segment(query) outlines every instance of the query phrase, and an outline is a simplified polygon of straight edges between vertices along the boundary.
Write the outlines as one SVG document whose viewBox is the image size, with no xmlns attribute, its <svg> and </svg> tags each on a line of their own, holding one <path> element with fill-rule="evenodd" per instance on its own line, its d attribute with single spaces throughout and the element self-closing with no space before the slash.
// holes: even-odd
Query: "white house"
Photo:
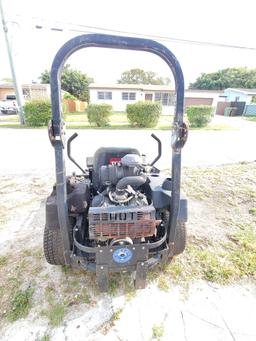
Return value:
<svg viewBox="0 0 256 341">
<path fill-rule="evenodd" d="M 216 107 L 217 103 L 221 100 L 221 97 L 220 97 L 223 93 L 223 91 L 219 90 L 208 90 L 192 89 L 189 89 L 185 90 L 185 107 L 193 105 L 209 105 L 215 107 Z"/>
<path fill-rule="evenodd" d="M 246 104 L 250 104 L 253 96 L 256 96 L 256 89 L 244 89 L 228 88 L 224 90 L 223 98 L 224 97 L 226 102 L 246 102 Z"/>
<path fill-rule="evenodd" d="M 43 99 L 49 99 L 50 97 L 50 85 L 48 84 L 22 84 L 22 89 L 24 100 Z M 13 84 L 9 83 L 4 83 L 6 84 L 0 84 L 0 100 L 5 100 L 7 95 L 15 95 L 15 89 Z"/>
<path fill-rule="evenodd" d="M 161 103 L 163 108 L 162 113 L 165 114 L 173 114 L 175 102 L 175 93 L 173 89 L 169 86 L 158 85 L 128 84 L 114 84 L 110 85 L 104 84 L 90 84 L 89 88 L 90 92 L 90 102 L 95 104 L 102 103 L 108 103 L 112 105 L 114 111 L 126 111 L 126 104 L 134 103 L 140 101 L 157 101 Z"/>
<path fill-rule="evenodd" d="M 90 84 L 89 88 L 90 92 L 90 102 L 95 104 L 102 103 L 108 103 L 112 105 L 114 111 L 126 111 L 126 105 L 130 103 L 134 103 L 138 101 L 149 101 L 160 102 L 162 105 L 162 114 L 166 115 L 170 115 L 174 113 L 175 103 L 176 99 L 175 90 L 168 86 L 160 85 L 126 84 L 114 84 L 110 85 L 106 84 Z M 209 105 L 216 106 L 217 102 L 222 91 L 195 90 L 191 89 L 185 91 L 185 106 L 192 105 Z"/>
</svg>

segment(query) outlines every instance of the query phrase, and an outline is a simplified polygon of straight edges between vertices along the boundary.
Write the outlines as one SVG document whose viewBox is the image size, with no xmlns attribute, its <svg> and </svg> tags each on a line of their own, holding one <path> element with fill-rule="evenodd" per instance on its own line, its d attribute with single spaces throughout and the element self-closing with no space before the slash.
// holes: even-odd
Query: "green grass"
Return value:
<svg viewBox="0 0 256 341">
<path fill-rule="evenodd" d="M 244 119 L 250 121 L 256 122 L 256 116 L 243 116 Z"/>
<path fill-rule="evenodd" d="M 151 128 L 146 128 L 132 127 L 129 122 L 127 118 L 126 113 L 122 112 L 113 112 L 110 117 L 110 125 L 106 127 L 97 127 L 88 123 L 87 113 L 68 113 L 65 118 L 66 124 L 67 129 L 106 129 L 111 130 L 120 129 L 124 129 L 128 130 L 133 129 L 139 130 L 143 129 L 152 130 L 171 130 L 173 119 L 173 115 L 161 115 L 158 123 L 155 127 Z M 30 129 L 34 129 L 36 128 L 25 126 L 20 126 L 18 116 L 12 116 L 14 117 L 7 116 L 9 117 L 0 117 L 0 128 Z M 227 125 L 218 125 L 210 123 L 207 127 L 201 128 L 189 128 L 195 130 L 233 130 L 235 129 Z M 44 129 L 47 127 L 38 127 L 36 129 Z"/>
<path fill-rule="evenodd" d="M 165 278 L 164 281 L 158 281 L 158 287 L 162 290 L 168 291 L 170 289 L 165 284 L 168 278 L 172 280 L 175 284 L 187 285 L 193 281 L 198 280 L 204 280 L 224 285 L 231 284 L 244 279 L 256 280 L 256 234 L 251 226 L 246 226 L 244 230 L 240 230 L 229 236 L 230 241 L 219 245 L 214 242 L 211 246 L 209 241 L 204 240 L 199 242 L 194 238 L 190 238 L 186 250 L 183 255 L 177 257 L 170 263 L 164 266 L 160 266 L 149 274 L 152 281 L 160 277 Z"/>
<path fill-rule="evenodd" d="M 256 216 L 256 208 L 250 208 L 249 210 L 249 214 L 254 215 L 252 216 Z"/>
<path fill-rule="evenodd" d="M 43 315 L 47 317 L 49 321 L 49 324 L 54 327 L 61 325 L 63 321 L 65 313 L 65 305 L 62 303 L 55 302 L 51 302 L 51 303 L 48 308 L 48 309 L 43 311 L 42 314 Z"/>
<path fill-rule="evenodd" d="M 230 251 L 228 256 L 230 260 L 237 269 L 238 273 L 241 277 L 252 277 L 256 280 L 256 239 L 255 226 L 246 226 L 239 230 L 233 235 L 231 236 L 233 243 L 230 247 Z"/>
<path fill-rule="evenodd" d="M 160 276 L 158 280 L 158 288 L 163 291 L 168 292 L 170 290 L 170 286 L 168 280 L 165 276 Z"/>
<path fill-rule="evenodd" d="M 211 130 L 215 131 L 228 130 L 238 130 L 240 129 L 224 124 L 216 124 L 210 123 L 205 127 L 199 127 L 201 128 L 195 127 L 189 127 L 189 130 Z"/>
<path fill-rule="evenodd" d="M 50 336 L 47 334 L 45 334 L 45 335 L 36 339 L 35 341 L 50 341 Z"/>
<path fill-rule="evenodd" d="M 193 224 L 203 224 L 212 228 L 212 236 L 210 229 L 208 233 L 204 232 L 204 225 L 199 230 L 199 234 L 193 234 L 193 225 L 188 230 L 189 236 L 185 252 L 168 264 L 160 266 L 156 269 L 149 272 L 149 280 L 157 281 L 159 289 L 165 289 L 165 283 L 170 281 L 187 286 L 191 282 L 195 280 L 204 280 L 225 285 L 241 281 L 256 280 L 256 208 L 256 189 L 255 185 L 256 171 L 256 162 L 252 162 L 205 168 L 184 168 L 182 176 L 182 188 L 186 193 L 193 209 L 193 201 L 201 210 L 200 215 L 205 215 L 204 219 L 195 220 Z M 214 222 L 211 217 L 207 218 L 207 212 L 213 212 Z M 218 228 L 221 237 L 217 238 Z M 166 279 L 162 283 L 162 277 Z"/>
<path fill-rule="evenodd" d="M 29 287 L 30 288 L 28 288 L 24 290 L 19 290 L 15 291 L 11 300 L 10 308 L 8 312 L 7 313 L 7 319 L 12 322 L 18 320 L 18 319 L 26 317 L 28 314 L 32 304 L 32 298 L 34 291 L 34 289 Z"/>
<path fill-rule="evenodd" d="M 3 122 L 19 122 L 19 116 L 17 115 L 4 115 L 2 116 L 1 114 L 0 119 L 0 123 Z"/>
<path fill-rule="evenodd" d="M 0 267 L 5 266 L 7 264 L 8 260 L 8 256 L 0 256 Z"/>
<path fill-rule="evenodd" d="M 160 325 L 154 325 L 152 328 L 152 337 L 158 340 L 159 340 L 163 337 L 164 333 L 164 328 L 162 324 Z"/>
</svg>

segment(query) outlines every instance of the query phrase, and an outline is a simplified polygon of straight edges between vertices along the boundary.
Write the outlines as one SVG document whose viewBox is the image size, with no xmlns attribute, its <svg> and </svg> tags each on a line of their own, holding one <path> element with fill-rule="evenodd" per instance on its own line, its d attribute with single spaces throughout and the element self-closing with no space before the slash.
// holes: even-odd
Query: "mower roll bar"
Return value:
<svg viewBox="0 0 256 341">
<path fill-rule="evenodd" d="M 171 252 L 173 251 L 174 241 L 179 210 L 180 196 L 181 149 L 186 141 L 187 132 L 186 127 L 183 121 L 184 93 L 184 80 L 182 71 L 179 63 L 174 54 L 163 45 L 152 40 L 138 38 L 117 36 L 100 34 L 89 34 L 75 37 L 65 43 L 59 50 L 54 58 L 51 70 L 51 90 L 52 120 L 49 129 L 50 140 L 55 150 L 56 182 L 58 217 L 62 235 L 65 250 L 64 254 L 67 265 L 71 263 L 71 244 L 69 232 L 69 223 L 67 202 L 66 179 L 65 160 L 64 156 L 65 140 L 64 123 L 62 119 L 61 108 L 61 73 L 66 60 L 75 52 L 83 48 L 92 47 L 108 48 L 143 51 L 155 54 L 162 58 L 170 68 L 174 76 L 176 92 L 176 106 L 175 110 L 172 134 L 172 188 L 171 211 L 169 226 L 167 233 L 168 244 Z"/>
</svg>

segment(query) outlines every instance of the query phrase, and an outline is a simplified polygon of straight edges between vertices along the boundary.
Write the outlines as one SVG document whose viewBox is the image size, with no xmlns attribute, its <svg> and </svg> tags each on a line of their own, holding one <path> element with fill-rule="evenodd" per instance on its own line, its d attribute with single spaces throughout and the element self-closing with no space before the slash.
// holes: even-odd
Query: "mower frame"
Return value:
<svg viewBox="0 0 256 341">
<path fill-rule="evenodd" d="M 158 56 L 164 60 L 170 68 L 173 74 L 175 82 L 176 98 L 176 102 L 172 132 L 172 163 L 171 167 L 172 171 L 170 214 L 170 218 L 168 226 L 166 239 L 169 247 L 169 255 L 173 254 L 176 229 L 180 206 L 180 189 L 181 167 L 181 150 L 185 143 L 187 138 L 187 128 L 183 121 L 184 95 L 184 80 L 182 70 L 178 61 L 172 52 L 163 45 L 152 40 L 138 38 L 117 36 L 100 34 L 90 34 L 76 37 L 68 41 L 60 48 L 55 57 L 52 66 L 50 75 L 52 114 L 52 119 L 49 124 L 49 137 L 55 151 L 56 181 L 57 207 L 58 217 L 64 249 L 64 256 L 66 264 L 71 264 L 74 262 L 72 258 L 72 248 L 69 231 L 69 222 L 67 200 L 66 180 L 65 157 L 64 151 L 66 143 L 65 138 L 64 122 L 62 117 L 61 108 L 61 73 L 66 60 L 75 52 L 83 48 L 93 47 L 132 50 L 149 52 Z M 144 249 L 140 247 L 138 253 L 140 254 L 137 258 L 138 263 L 136 271 L 141 278 L 145 277 L 144 264 L 147 258 L 148 247 L 144 254 Z M 112 251 L 106 249 L 102 251 L 104 258 L 107 253 Z M 96 251 L 96 257 L 99 252 L 95 249 L 90 252 Z M 95 266 L 96 272 L 99 264 Z M 102 280 L 104 283 L 104 274 Z"/>
</svg>

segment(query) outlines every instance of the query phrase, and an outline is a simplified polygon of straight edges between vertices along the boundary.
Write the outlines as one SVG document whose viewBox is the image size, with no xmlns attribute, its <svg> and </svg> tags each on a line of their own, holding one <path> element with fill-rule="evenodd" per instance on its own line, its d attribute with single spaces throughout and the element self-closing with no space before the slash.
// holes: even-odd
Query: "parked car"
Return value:
<svg viewBox="0 0 256 341">
<path fill-rule="evenodd" d="M 4 101 L 0 102 L 0 109 L 2 114 L 17 114 L 18 112 L 16 97 L 16 95 L 6 95 L 6 99 Z"/>
</svg>

